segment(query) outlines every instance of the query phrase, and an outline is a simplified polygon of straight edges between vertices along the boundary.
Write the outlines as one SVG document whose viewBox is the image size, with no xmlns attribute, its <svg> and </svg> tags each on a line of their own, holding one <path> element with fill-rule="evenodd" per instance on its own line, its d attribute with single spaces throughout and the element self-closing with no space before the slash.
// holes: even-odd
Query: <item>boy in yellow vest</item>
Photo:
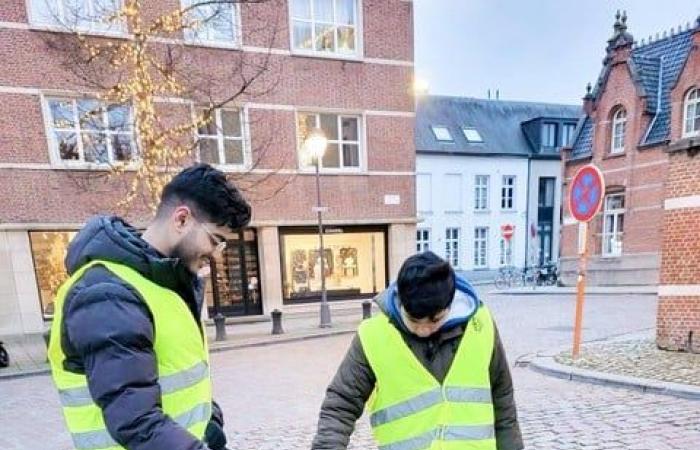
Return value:
<svg viewBox="0 0 700 450">
<path fill-rule="evenodd" d="M 367 408 L 374 436 L 380 450 L 522 450 L 523 444 L 517 417 L 511 377 L 504 351 L 491 315 L 468 282 L 456 276 L 449 264 L 430 251 L 407 258 L 401 269 L 397 281 L 376 299 L 382 313 L 362 323 L 352 344 L 329 387 L 321 408 L 318 429 L 312 446 L 313 450 L 346 449 L 356 421 Z"/>
<path fill-rule="evenodd" d="M 155 219 L 143 234 L 116 216 L 98 216 L 89 221 L 70 243 L 66 259 L 66 267 L 70 277 L 58 291 L 49 347 L 49 360 L 68 428 L 77 450 L 224 450 L 226 445 L 221 411 L 212 400 L 206 334 L 200 321 L 202 302 L 202 285 L 196 274 L 214 254 L 222 251 L 233 232 L 245 226 L 251 218 L 250 206 L 222 172 L 203 163 L 181 171 L 164 189 Z"/>
</svg>

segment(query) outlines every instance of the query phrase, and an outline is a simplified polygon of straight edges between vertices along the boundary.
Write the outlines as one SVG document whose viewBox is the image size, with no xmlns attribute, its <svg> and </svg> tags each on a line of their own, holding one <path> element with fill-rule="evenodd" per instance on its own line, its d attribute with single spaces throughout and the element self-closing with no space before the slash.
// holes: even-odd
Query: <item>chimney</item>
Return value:
<svg viewBox="0 0 700 450">
<path fill-rule="evenodd" d="M 583 109 L 586 115 L 589 116 L 593 113 L 595 97 L 592 93 L 592 87 L 590 81 L 586 87 L 586 94 L 583 98 Z"/>
</svg>

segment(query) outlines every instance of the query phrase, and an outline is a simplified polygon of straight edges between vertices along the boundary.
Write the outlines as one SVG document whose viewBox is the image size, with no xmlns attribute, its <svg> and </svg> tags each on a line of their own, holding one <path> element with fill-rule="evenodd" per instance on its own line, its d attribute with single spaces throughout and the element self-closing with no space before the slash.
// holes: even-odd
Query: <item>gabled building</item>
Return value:
<svg viewBox="0 0 700 450">
<path fill-rule="evenodd" d="M 416 249 L 420 251 L 431 249 L 448 260 L 458 269 L 472 272 L 473 277 L 480 276 L 472 271 L 492 271 L 504 265 L 535 265 L 558 260 L 561 189 L 560 149 L 570 142 L 581 113 L 579 107 L 551 104 L 437 96 L 423 96 L 417 102 L 416 132 L 417 210 L 419 218 Z M 505 239 L 502 234 L 502 226 L 513 226 L 513 238 Z"/>
</svg>

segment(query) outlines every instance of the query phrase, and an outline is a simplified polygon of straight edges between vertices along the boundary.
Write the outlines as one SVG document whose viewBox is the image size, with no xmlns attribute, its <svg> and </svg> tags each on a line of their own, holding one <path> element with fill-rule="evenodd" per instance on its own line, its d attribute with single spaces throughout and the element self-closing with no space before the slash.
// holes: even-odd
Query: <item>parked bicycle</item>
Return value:
<svg viewBox="0 0 700 450">
<path fill-rule="evenodd" d="M 523 272 L 519 268 L 512 266 L 504 266 L 499 269 L 495 279 L 495 285 L 497 289 L 505 289 L 513 287 L 519 287 L 523 285 Z"/>
</svg>

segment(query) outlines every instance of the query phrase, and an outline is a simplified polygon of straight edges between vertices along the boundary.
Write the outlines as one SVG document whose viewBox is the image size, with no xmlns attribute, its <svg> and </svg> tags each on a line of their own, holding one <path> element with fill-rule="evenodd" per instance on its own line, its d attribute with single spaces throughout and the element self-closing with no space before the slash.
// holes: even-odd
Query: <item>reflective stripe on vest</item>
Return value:
<svg viewBox="0 0 700 450">
<path fill-rule="evenodd" d="M 155 284 L 127 266 L 103 261 L 93 261 L 77 271 L 60 287 L 55 300 L 55 311 L 48 353 L 54 381 L 57 387 L 65 418 L 75 446 L 78 450 L 120 450 L 124 449 L 112 437 L 105 426 L 102 411 L 94 402 L 90 394 L 85 375 L 65 371 L 63 364 L 65 357 L 61 344 L 63 302 L 70 289 L 88 269 L 96 265 L 103 266 L 137 291 L 151 312 L 154 328 L 154 340 L 153 347 L 156 358 L 161 397 L 160 401 L 163 412 L 196 437 L 201 440 L 211 415 L 211 385 L 209 369 L 207 343 L 196 320 L 183 300 L 174 292 Z"/>
<path fill-rule="evenodd" d="M 467 326 L 449 371 L 442 384 L 423 366 L 385 315 L 379 315 L 362 323 L 359 330 L 359 335 L 365 354 L 377 380 L 371 400 L 368 404 L 373 432 L 381 450 L 465 449 L 484 450 L 496 450 L 494 420 L 489 370 L 494 342 L 494 330 L 491 316 L 487 308 L 482 305 Z"/>
</svg>

